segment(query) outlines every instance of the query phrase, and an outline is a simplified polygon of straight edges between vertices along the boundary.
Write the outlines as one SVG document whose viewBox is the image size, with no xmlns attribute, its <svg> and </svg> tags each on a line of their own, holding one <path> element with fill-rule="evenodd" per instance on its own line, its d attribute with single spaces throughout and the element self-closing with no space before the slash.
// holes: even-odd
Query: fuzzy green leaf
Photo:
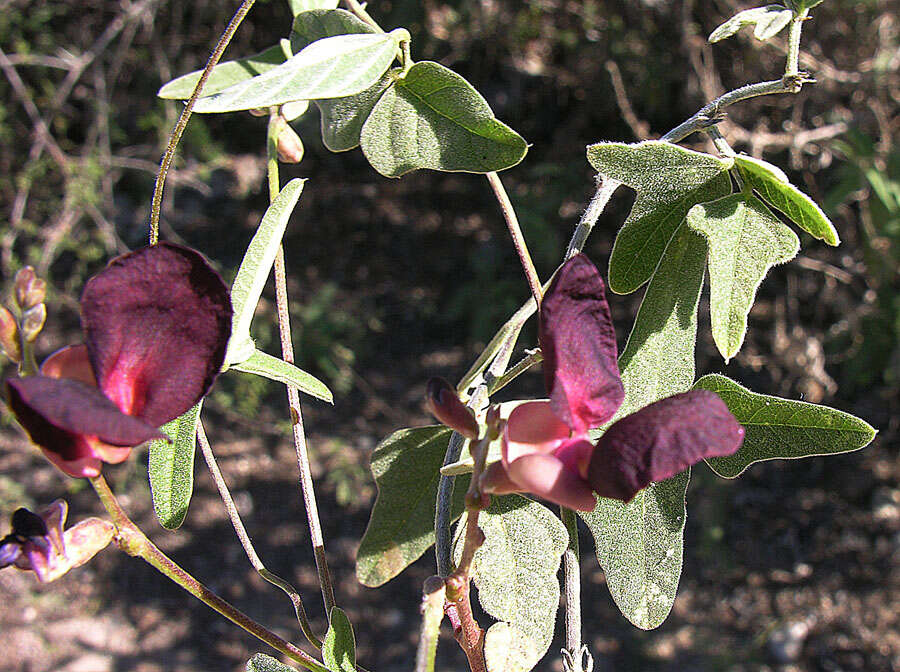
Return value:
<svg viewBox="0 0 900 672">
<path fill-rule="evenodd" d="M 313 10 L 333 10 L 339 4 L 339 0 L 287 0 L 292 13 L 295 17 L 301 13 Z"/>
<path fill-rule="evenodd" d="M 408 38 L 408 33 L 401 28 L 390 33 L 343 35 L 317 40 L 279 66 L 263 74 L 230 87 L 219 93 L 199 99 L 194 107 L 195 112 L 218 113 L 272 106 L 303 99 L 332 98 L 357 94 L 374 84 L 387 70 L 394 59 L 401 39 Z"/>
<path fill-rule="evenodd" d="M 257 653 L 246 663 L 246 672 L 296 672 L 295 669 L 284 664 L 272 657 L 261 653 Z"/>
<path fill-rule="evenodd" d="M 747 318 L 758 288 L 770 268 L 774 265 L 784 263 L 795 257 L 801 245 L 795 233 L 778 219 L 760 200 L 745 192 L 692 207 L 687 216 L 688 225 L 707 239 L 709 249 L 708 264 L 710 280 L 710 305 L 712 332 L 716 345 L 726 362 L 737 353 L 743 343 L 747 328 Z"/>
<path fill-rule="evenodd" d="M 400 69 L 393 69 L 385 73 L 379 81 L 361 93 L 353 96 L 315 101 L 321 116 L 321 131 L 324 144 L 332 152 L 348 151 L 359 146 L 363 127 L 375 106 L 385 92 L 394 82 Z"/>
<path fill-rule="evenodd" d="M 286 61 L 286 57 L 283 48 L 279 45 L 275 45 L 259 53 L 245 58 L 218 64 L 212 71 L 203 88 L 202 95 L 207 96 L 220 92 L 234 85 L 269 71 Z M 202 74 L 202 69 L 179 77 L 162 86 L 157 94 L 160 98 L 185 100 L 191 97 L 194 89 Z"/>
<path fill-rule="evenodd" d="M 183 414 L 160 428 L 173 441 L 157 440 L 151 441 L 149 445 L 148 470 L 154 510 L 162 526 L 167 529 L 174 530 L 181 526 L 186 516 L 193 489 L 193 470 L 196 441 L 196 428 L 202 404 L 202 400 Z"/>
<path fill-rule="evenodd" d="M 788 22 L 793 14 L 782 5 L 773 4 L 768 6 L 753 8 L 739 12 L 716 28 L 708 37 L 709 42 L 714 43 L 725 39 L 735 34 L 743 27 L 753 25 L 758 27 L 761 22 L 765 25 L 771 23 L 773 17 L 779 17 L 782 12 L 788 11 Z M 756 35 L 760 39 L 766 39 L 760 37 Z"/>
<path fill-rule="evenodd" d="M 747 432 L 742 446 L 734 455 L 707 459 L 707 464 L 719 475 L 726 478 L 735 478 L 756 462 L 774 459 L 790 459 L 855 451 L 864 447 L 872 441 L 877 432 L 868 423 L 847 413 L 828 407 L 754 393 L 724 376 L 712 374 L 703 377 L 695 383 L 694 388 L 713 391 L 719 395 Z"/>
<path fill-rule="evenodd" d="M 356 672 L 355 640 L 352 626 L 344 611 L 335 606 L 331 608 L 329 623 L 329 627 L 322 645 L 322 653 L 323 661 L 328 668 L 334 672 Z"/>
<path fill-rule="evenodd" d="M 227 367 L 246 360 L 253 352 L 250 330 L 251 322 L 262 292 L 268 278 L 288 222 L 303 189 L 305 179 L 293 179 L 285 185 L 269 206 L 261 221 L 259 226 L 246 251 L 231 288 L 231 297 L 233 309 L 232 329 L 225 361 Z M 252 345 L 248 349 L 247 341 Z"/>
<path fill-rule="evenodd" d="M 643 629 L 655 628 L 665 620 L 675 599 L 683 558 L 683 531 L 686 518 L 685 494 L 691 470 L 687 470 L 673 478 L 648 486 L 626 504 L 601 497 L 593 513 L 579 513 L 593 534 L 598 559 L 606 574 L 608 586 L 616 604 L 629 621 Z M 697 308 L 702 287 L 707 250 L 703 238 L 682 224 L 673 236 L 649 284 L 624 351 L 619 360 L 626 397 L 616 416 L 628 415 L 656 400 L 689 390 L 694 379 L 694 351 L 697 329 Z"/>
<path fill-rule="evenodd" d="M 648 141 L 631 145 L 620 143 L 600 143 L 587 147 L 588 161 L 600 174 L 621 182 L 638 192 L 631 212 L 616 238 L 609 263 L 609 287 L 614 293 L 626 294 L 635 291 L 652 276 L 672 236 L 692 206 L 728 195 L 731 191 L 731 183 L 727 173 L 733 161 L 685 149 L 667 142 Z"/>
<path fill-rule="evenodd" d="M 775 166 L 759 159 L 746 156 L 736 156 L 735 161 L 746 184 L 759 194 L 764 201 L 781 212 L 798 226 L 814 237 L 834 246 L 839 245 L 840 241 L 838 233 L 829 219 L 817 204 L 805 194 L 789 183 L 787 176 Z"/>
<path fill-rule="evenodd" d="M 294 53 L 298 53 L 314 42 L 325 38 L 350 34 L 376 34 L 377 31 L 350 12 L 340 9 L 315 9 L 296 16 L 293 24 L 291 38 L 291 46 Z"/>
<path fill-rule="evenodd" d="M 382 94 L 362 128 L 360 143 L 363 151 L 372 166 L 385 177 L 397 177 L 417 169 L 482 173 L 503 170 L 519 163 L 527 151 L 526 141 L 513 130 L 495 118 L 486 101 L 465 79 L 440 64 L 428 61 L 417 63 Z"/>
<path fill-rule="evenodd" d="M 792 11 L 782 7 L 775 6 L 772 10 L 765 13 L 756 23 L 754 31 L 754 36 L 761 41 L 767 40 L 779 33 L 790 23 L 794 16 Z"/>
<path fill-rule="evenodd" d="M 568 533 L 561 520 L 544 506 L 519 495 L 493 497 L 490 508 L 480 514 L 478 523 L 485 535 L 485 543 L 475 552 L 473 576 L 481 605 L 487 613 L 504 624 L 490 638 L 506 642 L 506 655 L 497 656 L 502 647 L 491 646 L 496 651 L 492 657 L 502 660 L 488 665 L 489 670 L 498 672 L 531 670 L 548 649 L 553 638 L 555 619 L 559 604 L 560 588 L 556 575 L 568 541 Z M 454 549 L 455 561 L 459 562 L 463 548 L 464 516 L 458 525 Z"/>
<path fill-rule="evenodd" d="M 317 378 L 280 358 L 274 357 L 258 350 L 254 350 L 253 354 L 247 359 L 232 366 L 234 370 L 261 376 L 289 386 L 295 387 L 300 391 L 315 397 L 328 403 L 333 403 L 333 395 L 326 385 Z"/>
<path fill-rule="evenodd" d="M 418 558 L 434 543 L 434 518 L 440 472 L 451 431 L 442 425 L 397 430 L 378 445 L 371 456 L 371 469 L 378 488 L 378 495 L 366 530 L 357 553 L 357 578 L 364 586 L 375 587 L 381 585 L 397 575 Z M 464 509 L 464 497 L 468 484 L 468 477 L 458 477 L 454 490 L 454 498 L 451 510 L 453 519 L 457 519 Z"/>
</svg>

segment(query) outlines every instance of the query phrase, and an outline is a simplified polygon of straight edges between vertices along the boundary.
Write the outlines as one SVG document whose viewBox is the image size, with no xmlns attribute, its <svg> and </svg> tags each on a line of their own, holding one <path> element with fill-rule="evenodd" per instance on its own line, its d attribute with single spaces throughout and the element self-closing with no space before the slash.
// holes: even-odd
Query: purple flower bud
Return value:
<svg viewBox="0 0 900 672">
<path fill-rule="evenodd" d="M 34 268 L 30 266 L 26 266 L 19 271 L 16 275 L 14 283 L 14 293 L 17 305 L 24 311 L 44 302 L 46 291 L 46 282 L 36 276 Z"/>
</svg>

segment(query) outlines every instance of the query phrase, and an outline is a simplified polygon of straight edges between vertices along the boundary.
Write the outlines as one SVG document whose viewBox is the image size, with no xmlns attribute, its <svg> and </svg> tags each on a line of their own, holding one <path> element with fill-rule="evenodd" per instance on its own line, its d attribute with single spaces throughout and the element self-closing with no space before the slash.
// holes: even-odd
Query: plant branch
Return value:
<svg viewBox="0 0 900 672">
<path fill-rule="evenodd" d="M 330 614 L 335 602 L 333 586 L 325 555 L 324 542 L 312 478 L 298 389 L 288 384 L 287 395 L 292 421 L 293 440 L 297 457 L 301 486 L 320 585 L 326 614 Z M 274 273 L 276 293 L 276 306 L 283 361 L 292 364 L 295 360 L 292 342 L 283 245 L 280 245 L 274 261 Z M 285 123 L 274 108 L 271 113 L 267 132 L 268 176 L 270 203 L 280 192 L 277 150 L 278 133 Z"/>
<path fill-rule="evenodd" d="M 486 177 L 493 190 L 498 201 L 523 269 L 530 290 L 535 303 L 539 306 L 541 299 L 541 284 L 536 271 L 512 204 L 497 172 L 488 172 Z"/>
<path fill-rule="evenodd" d="M 564 507 L 560 507 L 560 516 L 566 527 L 569 537 L 568 546 L 563 556 L 564 574 L 566 647 L 574 657 L 581 649 L 582 645 L 581 622 L 581 601 L 580 597 L 581 587 L 579 544 L 578 536 L 577 521 L 573 511 Z"/>
<path fill-rule="evenodd" d="M 121 507 L 102 475 L 89 479 L 101 502 L 117 528 L 116 544 L 128 554 L 142 559 L 178 585 L 232 622 L 312 672 L 329 672 L 325 666 L 294 645 L 281 638 L 221 598 L 179 566 L 155 546 L 131 520 Z"/>
<path fill-rule="evenodd" d="M 321 649 L 322 643 L 313 631 L 306 614 L 301 597 L 297 591 L 290 583 L 266 569 L 255 549 L 243 523 L 238 510 L 216 461 L 203 426 L 202 421 L 198 419 L 197 428 L 197 439 L 208 467 L 222 499 L 227 513 L 235 530 L 237 536 L 251 564 L 263 579 L 279 588 L 287 594 L 293 605 L 299 624 L 304 635 L 315 648 Z"/>
<path fill-rule="evenodd" d="M 159 234 L 159 221 L 165 180 L 174 157 L 174 153 L 190 118 L 194 105 L 211 73 L 212 69 L 216 66 L 238 27 L 253 5 L 256 0 L 243 0 L 241 4 L 218 41 L 194 89 L 169 137 L 169 141 L 158 171 L 152 200 L 149 230 L 149 244 L 154 245 L 158 242 Z"/>
<path fill-rule="evenodd" d="M 443 619 L 445 599 L 445 584 L 439 577 L 431 577 L 423 584 L 423 595 L 420 610 L 422 614 L 422 620 L 416 658 L 415 672 L 434 672 L 436 651 L 438 643 L 441 623 Z"/>
</svg>

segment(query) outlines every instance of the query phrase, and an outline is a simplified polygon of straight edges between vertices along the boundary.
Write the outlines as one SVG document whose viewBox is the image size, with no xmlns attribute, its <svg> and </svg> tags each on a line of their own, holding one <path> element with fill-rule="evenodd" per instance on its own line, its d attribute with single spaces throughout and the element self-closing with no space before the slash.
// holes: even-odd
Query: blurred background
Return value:
<svg viewBox="0 0 900 672">
<path fill-rule="evenodd" d="M 672 615 L 660 629 L 645 633 L 630 626 L 613 605 L 587 535 L 582 540 L 584 632 L 599 671 L 882 671 L 900 669 L 900 293 L 900 117 L 900 7 L 895 0 L 825 0 L 805 26 L 801 62 L 818 80 L 796 96 L 760 98 L 731 108 L 722 130 L 735 148 L 778 164 L 831 215 L 844 243 L 834 249 L 803 235 L 800 257 L 770 273 L 760 291 L 743 351 L 726 367 L 711 342 L 706 296 L 701 304 L 698 374 L 722 372 L 756 391 L 825 404 L 855 413 L 881 430 L 875 442 L 859 454 L 756 465 L 734 482 L 697 467 L 690 486 L 684 575 Z M 367 465 L 373 446 L 394 429 L 431 422 L 421 402 L 429 375 L 459 379 L 494 331 L 528 295 L 496 203 L 483 176 L 419 172 L 394 181 L 376 175 L 358 150 L 334 155 L 322 146 L 315 107 L 293 125 L 307 146 L 303 162 L 282 169 L 282 178 L 310 177 L 285 238 L 297 363 L 331 385 L 334 407 L 307 399 L 304 408 L 328 552 L 339 598 L 356 628 L 360 663 L 375 672 L 412 670 L 421 583 L 434 569 L 432 552 L 380 590 L 363 589 L 354 578 L 355 552 L 376 493 Z M 38 344 L 39 356 L 79 339 L 77 299 L 84 281 L 113 255 L 144 244 L 155 171 L 181 104 L 156 99 L 158 86 L 203 64 L 238 2 L 148 0 L 0 0 L 0 267 L 5 297 L 15 271 L 30 263 L 49 281 L 49 323 Z M 731 0 L 532 0 L 372 0 L 368 10 L 385 28 L 408 27 L 416 60 L 437 60 L 462 74 L 483 93 L 498 116 L 532 143 L 524 162 L 503 174 L 542 278 L 551 274 L 594 187 L 584 147 L 599 140 L 633 141 L 660 136 L 717 95 L 745 83 L 780 77 L 784 67 L 785 36 L 761 44 L 747 31 L 711 47 L 704 37 L 745 5 Z M 31 672 L 231 672 L 263 647 L 138 561 L 108 549 L 89 565 L 46 587 L 11 569 L 0 573 L 0 670 Z M 227 373 L 203 409 L 213 447 L 264 562 L 299 587 L 318 631 L 325 628 L 282 389 L 259 378 Z M 198 247 L 230 279 L 265 208 L 264 119 L 232 114 L 192 117 L 167 186 L 161 237 Z M 256 577 L 234 536 L 204 465 L 197 464 L 195 496 L 183 529 L 167 533 L 154 522 L 144 453 L 107 472 L 124 504 L 159 546 L 213 589 L 287 638 L 300 640 L 288 599 Z M 4 407 L 0 420 L 0 513 L 67 497 L 73 521 L 101 511 L 86 483 L 63 477 L 32 450 Z M 291 18 L 286 0 L 259 0 L 225 54 L 225 59 L 253 54 L 289 35 Z M 599 222 L 586 250 L 601 269 L 634 195 L 621 188 Z M 278 353 L 270 287 L 253 326 L 259 346 Z M 611 297 L 619 341 L 623 344 L 640 296 Z M 464 657 L 448 635 L 439 648 L 439 670 L 464 670 Z M 542 392 L 541 376 L 530 373 L 509 390 L 506 398 Z M 556 640 L 538 670 L 560 670 L 561 622 Z M 520 348 L 534 344 L 534 331 L 525 331 Z M 694 136 L 686 145 L 710 150 Z"/>
</svg>

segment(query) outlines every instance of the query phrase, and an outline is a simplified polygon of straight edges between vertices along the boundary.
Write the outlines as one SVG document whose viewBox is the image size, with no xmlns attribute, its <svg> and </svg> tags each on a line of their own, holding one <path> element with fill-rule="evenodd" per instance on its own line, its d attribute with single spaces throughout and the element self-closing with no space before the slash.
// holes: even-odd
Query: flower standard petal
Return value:
<svg viewBox="0 0 900 672">
<path fill-rule="evenodd" d="M 745 431 L 715 392 L 695 390 L 660 400 L 614 423 L 596 444 L 588 469 L 587 478 L 593 488 L 599 495 L 627 502 L 640 490 L 651 483 L 669 478 L 704 458 L 734 454 L 741 445 Z"/>
<path fill-rule="evenodd" d="M 162 243 L 118 257 L 86 284 L 82 299 L 82 319 L 89 356 L 100 388 L 123 412 L 141 418 L 156 427 L 179 416 L 205 395 L 222 366 L 231 326 L 232 309 L 227 287 L 198 252 L 177 245 Z"/>
<path fill-rule="evenodd" d="M 99 472 L 100 460 L 119 461 L 127 457 L 129 448 L 154 438 L 166 438 L 156 428 L 137 418 L 124 414 L 97 389 L 75 380 L 53 378 L 39 375 L 6 381 L 9 405 L 20 423 L 49 459 L 66 473 L 73 476 L 96 476 Z M 102 446 L 98 441 L 110 446 Z"/>
<path fill-rule="evenodd" d="M 512 410 L 504 428 L 502 444 L 502 458 L 505 465 L 523 455 L 537 452 L 552 453 L 564 441 L 568 440 L 571 434 L 570 428 L 557 417 L 548 401 L 535 401 L 520 404 Z"/>
<path fill-rule="evenodd" d="M 563 461 L 552 455 L 543 453 L 533 453 L 519 458 L 510 463 L 507 472 L 510 480 L 519 486 L 520 491 L 528 492 L 570 509 L 586 511 L 592 511 L 597 503 L 589 484 L 567 468 Z"/>
<path fill-rule="evenodd" d="M 616 340 L 602 278 L 594 265 L 583 255 L 579 254 L 566 262 L 558 272 L 542 301 L 540 313 L 540 342 L 544 360 L 545 381 L 554 413 L 578 434 L 590 428 L 600 426 L 612 417 L 625 396 L 618 369 Z"/>
</svg>

